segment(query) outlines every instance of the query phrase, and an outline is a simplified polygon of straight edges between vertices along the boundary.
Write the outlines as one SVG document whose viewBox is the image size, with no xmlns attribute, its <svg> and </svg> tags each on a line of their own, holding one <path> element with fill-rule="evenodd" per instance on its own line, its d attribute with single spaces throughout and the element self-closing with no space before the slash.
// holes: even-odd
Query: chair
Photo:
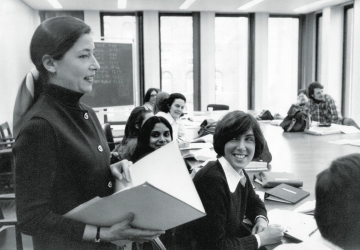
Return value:
<svg viewBox="0 0 360 250">
<path fill-rule="evenodd" d="M 228 105 L 220 104 L 210 104 L 208 105 L 207 106 L 207 110 L 209 110 L 209 106 L 211 109 L 212 107 L 214 111 L 217 110 L 229 110 L 229 106 Z"/>
<path fill-rule="evenodd" d="M 15 142 L 13 137 L 12 136 L 10 128 L 8 122 L 6 122 L 0 125 L 0 184 L 0 188 L 4 188 L 5 186 L 8 190 L 13 189 L 13 168 L 14 163 L 13 162 L 12 147 L 14 142 Z"/>
<path fill-rule="evenodd" d="M 102 127 L 105 134 L 106 140 L 107 138 L 108 145 L 110 149 L 110 151 L 113 151 L 115 147 L 115 144 L 113 136 L 111 129 L 111 127 L 109 123 L 106 123 L 102 124 Z"/>
<path fill-rule="evenodd" d="M 0 144 L 0 148 L 11 148 L 13 143 L 15 142 L 15 141 L 12 135 L 8 122 L 6 122 L 0 125 L 0 140 L 1 140 Z"/>
</svg>

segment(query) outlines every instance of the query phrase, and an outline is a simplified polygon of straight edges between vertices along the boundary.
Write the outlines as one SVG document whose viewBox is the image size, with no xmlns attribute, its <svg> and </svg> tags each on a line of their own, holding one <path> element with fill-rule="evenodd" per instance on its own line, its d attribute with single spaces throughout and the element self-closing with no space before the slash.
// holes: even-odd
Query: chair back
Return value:
<svg viewBox="0 0 360 250">
<path fill-rule="evenodd" d="M 102 127 L 106 138 L 110 149 L 110 151 L 114 150 L 115 146 L 115 144 L 113 136 L 111 129 L 111 127 L 109 123 L 104 123 L 103 125 L 102 123 Z"/>
<path fill-rule="evenodd" d="M 208 111 L 210 106 L 210 108 L 212 107 L 214 111 L 217 110 L 229 110 L 229 106 L 228 105 L 220 104 L 209 104 L 208 106 L 207 104 L 207 109 Z"/>
</svg>

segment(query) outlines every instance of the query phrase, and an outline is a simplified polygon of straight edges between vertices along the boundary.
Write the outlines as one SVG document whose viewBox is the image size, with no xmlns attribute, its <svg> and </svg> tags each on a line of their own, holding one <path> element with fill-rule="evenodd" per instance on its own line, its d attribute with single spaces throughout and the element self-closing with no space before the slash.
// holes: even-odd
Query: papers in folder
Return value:
<svg viewBox="0 0 360 250">
<path fill-rule="evenodd" d="M 196 219 L 205 216 L 205 211 L 179 150 L 178 146 L 176 142 L 172 142 L 141 159 L 130 168 L 131 178 L 131 183 L 121 182 L 116 183 L 119 191 L 110 196 L 103 198 L 97 197 L 90 201 L 76 208 L 64 215 L 66 217 L 89 224 L 97 226 L 110 226 L 120 221 L 131 212 L 135 214 L 135 218 L 131 225 L 140 228 L 166 230 Z M 115 244 L 122 245 L 128 243 L 122 241 Z"/>
<path fill-rule="evenodd" d="M 285 236 L 291 237 L 301 241 L 308 239 L 313 233 L 317 231 L 317 225 L 315 220 L 312 216 L 287 210 L 274 209 L 274 210 L 269 211 L 267 215 L 269 220 L 270 224 L 279 224 L 284 227 L 285 231 Z"/>
</svg>

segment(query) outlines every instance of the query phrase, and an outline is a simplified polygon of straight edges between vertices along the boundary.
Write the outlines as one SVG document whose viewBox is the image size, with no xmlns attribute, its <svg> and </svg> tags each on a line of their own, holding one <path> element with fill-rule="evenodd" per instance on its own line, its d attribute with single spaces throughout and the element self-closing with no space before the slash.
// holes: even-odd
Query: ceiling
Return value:
<svg viewBox="0 0 360 250">
<path fill-rule="evenodd" d="M 117 0 L 58 0 L 63 7 L 63 10 L 88 10 L 111 11 L 145 11 L 154 10 L 162 12 L 183 12 L 206 11 L 211 11 L 219 13 L 267 12 L 273 14 L 294 14 L 315 12 L 324 8 L 324 7 L 347 3 L 353 1 L 345 0 L 327 0 L 327 2 L 302 12 L 294 12 L 294 9 L 319 1 L 320 0 L 264 0 L 258 4 L 244 11 L 239 11 L 238 8 L 243 5 L 251 1 L 252 0 L 196 0 L 187 10 L 180 10 L 179 7 L 183 4 L 185 0 L 127 0 L 127 4 L 126 9 L 117 9 Z M 35 10 L 55 10 L 47 0 L 21 0 Z"/>
</svg>

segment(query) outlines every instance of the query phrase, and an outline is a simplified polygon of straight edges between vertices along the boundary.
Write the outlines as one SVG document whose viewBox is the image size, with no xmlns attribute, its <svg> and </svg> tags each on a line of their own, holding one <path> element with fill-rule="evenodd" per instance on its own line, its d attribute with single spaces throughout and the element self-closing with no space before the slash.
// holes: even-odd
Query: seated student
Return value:
<svg viewBox="0 0 360 250">
<path fill-rule="evenodd" d="M 333 123 L 342 125 L 353 126 L 360 129 L 354 120 L 350 118 L 343 118 L 337 108 L 336 104 L 334 100 L 331 96 L 327 94 L 323 94 L 323 88 L 324 88 L 321 84 L 317 82 L 312 82 L 308 87 L 309 103 L 308 101 L 307 106 L 311 114 L 311 119 L 318 122 L 323 123 Z"/>
<path fill-rule="evenodd" d="M 156 97 L 156 101 L 155 103 L 153 112 L 155 116 L 159 111 L 160 113 L 160 108 L 163 104 L 164 106 L 164 100 L 166 100 L 169 96 L 169 94 L 165 92 L 159 92 Z"/>
<path fill-rule="evenodd" d="M 262 246 L 279 242 L 283 234 L 283 228 L 277 225 L 268 226 L 267 212 L 264 204 L 254 190 L 248 175 L 244 170 L 253 158 L 261 155 L 264 145 L 264 138 L 258 123 L 254 117 L 241 111 L 233 111 L 224 116 L 218 123 L 214 135 L 214 149 L 218 156 L 218 160 L 210 162 L 197 173 L 193 180 L 206 212 L 206 216 L 177 228 L 176 237 L 176 243 L 184 249 L 257 249 Z M 251 232 L 242 223 L 245 216 L 253 222 L 254 226 Z"/>
<path fill-rule="evenodd" d="M 155 88 L 149 88 L 146 93 L 143 102 L 144 100 L 144 107 L 153 111 L 156 100 L 156 97 L 159 91 Z"/>
<path fill-rule="evenodd" d="M 172 127 L 173 131 L 173 137 L 180 145 L 181 146 L 188 143 L 187 135 L 186 134 L 186 130 L 180 118 L 180 116 L 181 116 L 186 103 L 186 99 L 185 96 L 179 93 L 172 93 L 165 101 L 164 99 L 164 103 L 165 104 L 160 107 L 161 108 L 160 112 L 157 113 L 156 116 L 160 116 L 165 118 L 168 120 Z"/>
<path fill-rule="evenodd" d="M 137 143 L 137 139 L 139 130 L 144 123 L 147 119 L 153 116 L 152 111 L 141 106 L 140 106 L 133 109 L 128 119 L 125 129 L 125 133 L 122 142 L 112 151 L 112 156 L 119 159 L 130 159 L 136 147 Z"/>
<path fill-rule="evenodd" d="M 293 104 L 300 106 L 303 106 L 307 104 L 308 103 L 308 99 L 306 91 L 306 89 L 299 89 L 298 91 L 297 102 Z"/>
<path fill-rule="evenodd" d="M 311 250 L 328 250 L 332 249 L 337 250 L 343 249 L 347 250 L 354 249 L 360 249 L 360 239 L 359 235 L 360 229 L 360 221 L 358 217 L 360 209 L 360 182 L 358 181 L 360 177 L 360 154 L 351 154 L 337 159 L 332 162 L 329 168 L 318 174 L 315 190 L 316 197 L 315 218 L 321 236 L 312 238 L 299 244 L 285 244 L 276 248 L 276 250 L 294 250 L 298 249 Z"/>
</svg>

